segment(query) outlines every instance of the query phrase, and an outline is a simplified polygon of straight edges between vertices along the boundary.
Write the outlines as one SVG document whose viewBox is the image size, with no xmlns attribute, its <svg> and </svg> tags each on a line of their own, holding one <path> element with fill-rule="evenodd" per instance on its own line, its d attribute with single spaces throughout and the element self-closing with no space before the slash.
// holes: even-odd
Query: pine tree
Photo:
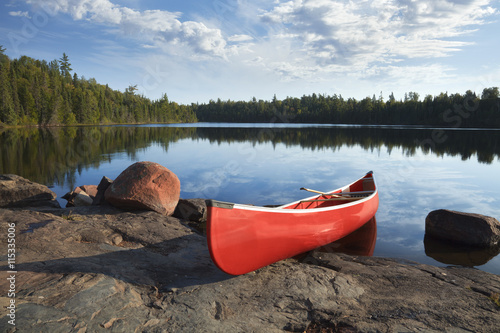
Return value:
<svg viewBox="0 0 500 333">
<path fill-rule="evenodd" d="M 64 77 L 67 77 L 71 78 L 70 73 L 71 70 L 72 72 L 71 64 L 69 61 L 69 57 L 65 54 L 67 53 L 63 53 L 63 55 L 60 59 L 59 62 L 61 73 Z"/>
<path fill-rule="evenodd" d="M 4 60 L 8 60 L 8 58 L 5 54 L 4 51 L 5 53 L 6 48 L 3 47 L 3 45 L 0 45 L 0 63 L 4 62 Z"/>
</svg>

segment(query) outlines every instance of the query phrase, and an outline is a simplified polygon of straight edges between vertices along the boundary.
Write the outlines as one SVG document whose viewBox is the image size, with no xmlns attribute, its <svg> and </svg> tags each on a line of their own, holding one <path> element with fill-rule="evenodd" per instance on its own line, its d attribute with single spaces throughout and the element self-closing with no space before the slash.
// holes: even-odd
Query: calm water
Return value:
<svg viewBox="0 0 500 333">
<path fill-rule="evenodd" d="M 360 177 L 370 170 L 374 170 L 380 193 L 380 204 L 377 216 L 377 240 L 374 255 L 402 258 L 435 265 L 468 264 L 500 275 L 500 257 L 497 253 L 451 249 L 424 240 L 425 218 L 430 211 L 442 208 L 488 215 L 500 219 L 500 131 L 482 130 L 450 130 L 394 127 L 327 126 L 321 125 L 224 124 L 169 125 L 133 126 L 77 127 L 46 129 L 17 129 L 0 131 L 0 173 L 14 173 L 51 187 L 59 197 L 78 185 L 98 184 L 103 175 L 115 179 L 123 169 L 137 161 L 152 161 L 162 164 L 177 174 L 181 182 L 181 198 L 209 198 L 240 203 L 265 204 L 281 204 L 308 196 L 300 187 L 306 187 L 324 191 L 340 187 Z"/>
</svg>

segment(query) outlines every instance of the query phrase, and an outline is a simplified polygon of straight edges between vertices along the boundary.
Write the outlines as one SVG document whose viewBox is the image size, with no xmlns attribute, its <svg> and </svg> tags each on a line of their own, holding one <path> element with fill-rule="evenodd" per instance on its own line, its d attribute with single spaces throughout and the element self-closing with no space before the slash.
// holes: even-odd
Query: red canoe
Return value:
<svg viewBox="0 0 500 333">
<path fill-rule="evenodd" d="M 245 274 L 283 259 L 285 259 L 330 243 L 348 235 L 362 226 L 374 216 L 378 208 L 378 193 L 372 172 L 368 172 L 365 176 L 354 182 L 339 189 L 317 195 L 291 203 L 276 207 L 266 207 L 229 203 L 212 200 L 207 200 L 207 235 L 209 251 L 213 261 L 224 272 L 234 275 Z"/>
</svg>

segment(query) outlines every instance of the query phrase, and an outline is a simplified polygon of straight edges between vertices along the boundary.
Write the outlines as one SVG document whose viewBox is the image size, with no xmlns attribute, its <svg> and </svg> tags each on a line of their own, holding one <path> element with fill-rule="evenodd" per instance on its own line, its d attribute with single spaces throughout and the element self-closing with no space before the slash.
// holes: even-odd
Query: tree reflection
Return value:
<svg viewBox="0 0 500 333">
<path fill-rule="evenodd" d="M 86 127 L 20 128 L 0 131 L 0 174 L 14 173 L 37 182 L 47 184 L 69 185 L 73 187 L 76 173 L 88 168 L 97 168 L 103 162 L 109 163 L 115 154 L 124 154 L 133 159 L 137 153 L 153 145 L 159 145 L 167 152 L 169 144 L 182 139 L 206 140 L 213 144 L 250 142 L 255 145 L 263 143 L 282 144 L 289 146 L 298 146 L 303 149 L 318 150 L 330 149 L 337 150 L 343 147 L 353 147 L 357 146 L 369 151 L 385 148 L 390 154 L 393 149 L 401 149 L 405 155 L 412 156 L 421 150 L 425 153 L 440 156 L 459 156 L 465 161 L 475 156 L 480 163 L 490 164 L 500 156 L 500 131 L 458 130 L 440 130 L 439 135 L 432 129 L 359 127 L 293 127 L 240 128 L 235 124 L 228 127 L 204 127 L 120 126 Z"/>
</svg>

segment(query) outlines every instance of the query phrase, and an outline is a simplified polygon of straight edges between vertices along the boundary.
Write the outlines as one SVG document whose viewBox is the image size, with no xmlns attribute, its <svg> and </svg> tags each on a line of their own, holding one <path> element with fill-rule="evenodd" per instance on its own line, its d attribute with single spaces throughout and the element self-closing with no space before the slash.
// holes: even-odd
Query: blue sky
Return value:
<svg viewBox="0 0 500 333">
<path fill-rule="evenodd" d="M 270 101 L 275 93 L 279 99 L 312 94 L 338 94 L 359 99 L 381 93 L 386 100 L 392 91 L 399 100 L 406 92 L 415 91 L 423 98 L 427 94 L 436 95 L 441 92 L 462 93 L 469 89 L 481 93 L 484 88 L 500 86 L 499 1 L 482 0 L 430 1 L 399 0 L 357 1 L 331 0 L 256 1 L 244 0 L 170 0 L 166 1 L 110 0 L 4 0 L 0 13 L 0 43 L 12 59 L 24 55 L 49 61 L 60 58 L 64 52 L 68 55 L 73 69 L 77 74 L 122 91 L 130 85 L 137 85 L 140 93 L 153 100 L 166 93 L 171 100 L 181 103 L 207 102 L 211 99 L 249 100 L 253 97 Z"/>
</svg>

